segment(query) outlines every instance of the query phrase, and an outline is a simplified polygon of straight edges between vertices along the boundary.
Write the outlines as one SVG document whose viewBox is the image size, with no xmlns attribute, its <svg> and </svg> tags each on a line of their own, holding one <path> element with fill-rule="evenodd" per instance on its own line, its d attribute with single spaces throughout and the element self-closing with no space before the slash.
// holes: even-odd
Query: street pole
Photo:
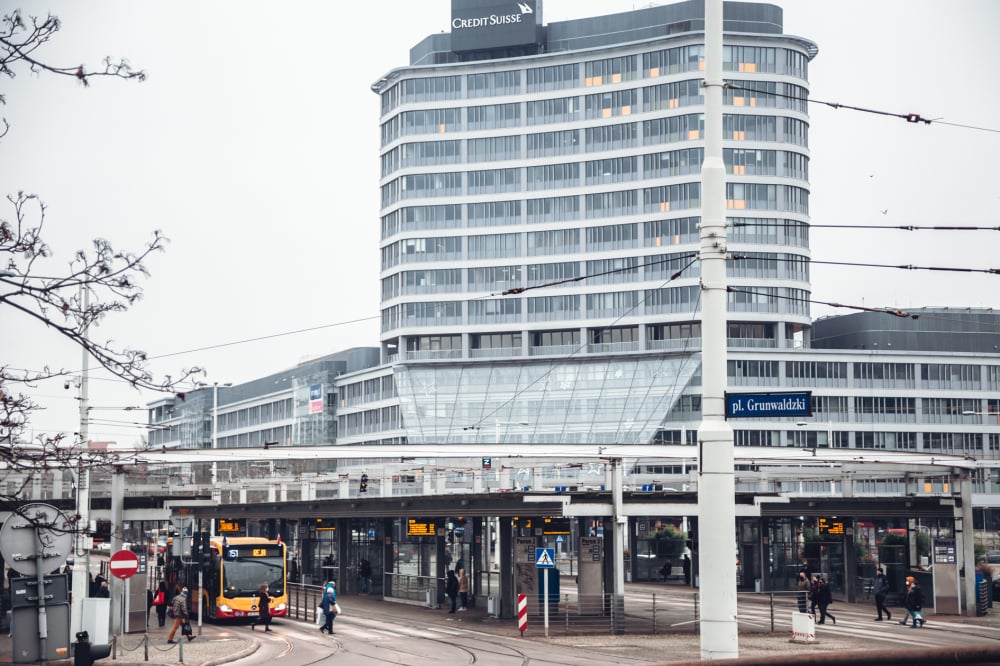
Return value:
<svg viewBox="0 0 1000 666">
<path fill-rule="evenodd" d="M 625 633 L 624 616 L 625 603 L 624 572 L 624 549 L 625 529 L 627 518 L 623 512 L 623 474 L 621 458 L 611 458 L 609 462 L 611 470 L 612 510 L 612 543 L 614 562 L 618 563 L 614 568 L 613 593 L 613 633 L 620 635 Z"/>
<path fill-rule="evenodd" d="M 88 447 L 89 383 L 89 354 L 85 347 L 82 354 L 79 402 L 80 423 L 79 428 L 79 443 L 80 449 L 78 458 L 76 503 L 77 527 L 75 543 L 75 558 L 72 570 L 72 586 L 70 622 L 70 636 L 74 636 L 82 630 L 82 624 L 84 600 L 89 595 L 90 551 L 90 478 L 89 461 L 84 460 L 84 452 Z M 85 286 L 81 286 L 80 302 L 82 311 L 86 312 L 89 307 L 89 292 Z M 88 328 L 84 327 L 82 331 L 83 340 L 87 340 Z"/>
<path fill-rule="evenodd" d="M 213 496 L 215 494 L 217 486 L 218 467 L 216 457 L 216 451 L 218 447 L 218 392 L 219 382 L 213 382 L 213 396 L 212 419 L 211 444 L 213 452 L 213 457 L 211 465 L 211 483 Z M 209 529 L 210 536 L 215 536 L 215 522 L 214 517 L 210 520 Z"/>
<path fill-rule="evenodd" d="M 722 149 L 723 76 L 722 71 L 723 37 L 723 0 L 705 0 L 705 155 L 702 170 L 702 214 L 700 232 L 702 323 L 702 423 L 698 430 L 699 470 L 698 504 L 700 525 L 698 550 L 701 596 L 700 642 L 702 659 L 734 659 L 739 657 L 738 644 L 736 580 L 735 503 L 733 432 L 725 417 L 725 391 L 727 380 L 727 287 L 726 264 L 727 251 L 725 173 Z"/>
</svg>

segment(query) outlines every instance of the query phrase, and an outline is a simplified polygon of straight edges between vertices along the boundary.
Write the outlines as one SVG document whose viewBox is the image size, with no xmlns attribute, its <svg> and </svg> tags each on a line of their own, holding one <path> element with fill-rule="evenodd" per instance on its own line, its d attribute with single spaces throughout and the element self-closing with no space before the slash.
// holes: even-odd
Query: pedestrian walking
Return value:
<svg viewBox="0 0 1000 666">
<path fill-rule="evenodd" d="M 904 602 L 904 606 L 912 619 L 912 623 L 911 628 L 923 627 L 925 621 L 922 606 L 925 600 L 923 593 L 918 583 L 914 577 L 910 576 L 906 578 L 908 585 L 908 590 Z M 905 625 L 905 617 L 903 622 Z"/>
<path fill-rule="evenodd" d="M 320 603 L 320 608 L 325 617 L 325 622 L 320 628 L 321 633 L 325 632 L 329 634 L 333 633 L 332 628 L 334 620 L 337 614 L 337 599 L 335 583 L 332 580 L 325 585 L 323 596 Z"/>
<path fill-rule="evenodd" d="M 832 621 L 836 625 L 836 617 L 828 611 L 828 606 L 833 603 L 832 593 L 830 589 L 829 584 L 822 576 L 818 576 L 819 580 L 819 585 L 814 595 L 814 601 L 818 607 L 820 612 L 820 619 L 816 624 L 824 624 L 828 616 Z"/>
<path fill-rule="evenodd" d="M 686 585 L 691 585 L 691 560 L 688 554 L 686 552 L 682 558 L 682 567 L 684 579 Z"/>
<path fill-rule="evenodd" d="M 807 613 L 807 603 L 810 590 L 810 582 L 805 571 L 799 571 L 796 587 L 798 592 L 797 595 L 798 611 L 801 613 Z"/>
<path fill-rule="evenodd" d="M 251 623 L 251 630 L 255 631 L 255 626 L 259 623 L 263 624 L 265 633 L 273 631 L 270 627 L 271 620 L 270 605 L 271 599 L 269 593 L 269 584 L 263 583 L 258 591 L 258 618 Z"/>
<path fill-rule="evenodd" d="M 459 582 L 455 574 L 454 570 L 448 570 L 446 582 L 445 592 L 450 601 L 450 608 L 449 613 L 455 613 L 456 609 L 459 586 Z"/>
<path fill-rule="evenodd" d="M 173 599 L 171 603 L 171 611 L 173 614 L 174 621 L 167 638 L 167 643 L 172 644 L 176 642 L 174 639 L 178 629 L 182 629 L 182 633 L 186 636 L 189 642 L 194 640 L 195 636 L 191 633 L 186 633 L 190 631 L 189 618 L 188 587 L 184 587 Z M 189 629 L 184 629 L 186 624 Z"/>
<path fill-rule="evenodd" d="M 821 575 L 817 574 L 812 579 L 810 582 L 810 591 L 809 595 L 810 605 L 810 613 L 815 616 L 818 604 L 817 599 L 817 595 L 821 582 Z"/>
<path fill-rule="evenodd" d="M 168 605 L 166 597 L 167 593 L 167 587 L 165 581 L 160 581 L 153 598 L 153 606 L 156 613 L 158 625 L 161 628 L 165 626 Z"/>
<path fill-rule="evenodd" d="M 886 599 L 890 590 L 890 586 L 882 567 L 878 567 L 875 578 L 872 585 L 872 592 L 875 598 L 875 603 L 878 615 L 874 621 L 883 621 L 883 612 L 886 620 L 891 620 L 891 613 L 885 605 Z"/>
<path fill-rule="evenodd" d="M 460 569 L 458 572 L 458 589 L 460 601 L 459 611 L 467 611 L 469 587 L 469 581 L 464 569 Z"/>
</svg>

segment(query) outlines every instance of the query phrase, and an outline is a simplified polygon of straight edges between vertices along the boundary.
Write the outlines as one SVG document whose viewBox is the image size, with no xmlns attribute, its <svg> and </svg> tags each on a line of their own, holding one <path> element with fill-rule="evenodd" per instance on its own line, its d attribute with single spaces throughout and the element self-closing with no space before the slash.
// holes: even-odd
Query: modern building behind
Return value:
<svg viewBox="0 0 1000 666">
<path fill-rule="evenodd" d="M 410 62 L 389 72 L 371 86 L 381 101 L 381 331 L 378 349 L 356 350 L 350 362 L 321 361 L 232 389 L 219 388 L 219 446 L 257 446 L 267 442 L 352 444 L 551 443 L 694 443 L 701 416 L 699 234 L 705 108 L 701 87 L 704 64 L 703 1 L 696 0 L 599 17 L 543 24 L 541 1 L 453 0 L 451 30 L 427 36 L 410 51 Z M 819 51 L 812 41 L 784 33 L 781 8 L 764 3 L 724 3 L 724 151 L 729 249 L 728 384 L 732 392 L 811 390 L 813 417 L 805 419 L 734 419 L 736 446 L 872 449 L 958 454 L 987 461 L 974 481 L 975 506 L 995 506 L 1000 427 L 1000 322 L 996 311 L 928 307 L 902 317 L 870 312 L 811 321 L 810 310 L 808 65 Z M 175 428 L 149 437 L 152 445 L 210 446 L 211 386 L 186 397 L 153 403 L 150 423 Z M 310 416 L 308 391 L 323 386 L 324 413 Z M 788 490 L 776 482 L 767 491 Z"/>
</svg>

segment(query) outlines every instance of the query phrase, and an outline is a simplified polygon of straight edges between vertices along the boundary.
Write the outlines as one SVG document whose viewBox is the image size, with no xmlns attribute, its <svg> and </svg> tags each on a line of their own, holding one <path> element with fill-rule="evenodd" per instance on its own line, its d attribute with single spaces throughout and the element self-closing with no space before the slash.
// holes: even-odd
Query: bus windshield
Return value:
<svg viewBox="0 0 1000 666">
<path fill-rule="evenodd" d="M 246 597 L 255 595 L 263 583 L 269 584 L 269 593 L 273 596 L 280 596 L 284 594 L 283 560 L 279 557 L 238 557 L 223 562 L 222 580 L 223 584 L 222 595 L 227 598 Z"/>
</svg>

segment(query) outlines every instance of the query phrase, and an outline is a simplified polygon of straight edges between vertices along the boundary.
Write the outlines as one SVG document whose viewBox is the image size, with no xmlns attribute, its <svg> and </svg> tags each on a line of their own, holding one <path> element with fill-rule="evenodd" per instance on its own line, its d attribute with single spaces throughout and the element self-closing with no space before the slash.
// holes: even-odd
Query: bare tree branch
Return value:
<svg viewBox="0 0 1000 666">
<path fill-rule="evenodd" d="M 0 210 L 0 310 L 20 315 L 25 335 L 34 335 L 31 324 L 40 331 L 48 331 L 79 346 L 108 371 L 139 389 L 173 392 L 201 371 L 196 368 L 182 371 L 179 377 L 156 379 L 148 369 L 146 352 L 121 346 L 110 340 L 99 342 L 90 339 L 89 332 L 108 315 L 126 312 L 142 298 L 141 279 L 150 276 L 145 263 L 153 253 L 164 251 L 167 240 L 158 230 L 138 252 L 120 251 L 104 238 L 93 239 L 91 247 L 74 253 L 65 269 L 51 271 L 53 252 L 43 239 L 47 207 L 38 195 L 20 191 L 7 197 L 11 212 Z M 65 369 L 43 368 L 39 370 L 13 369 L 6 358 L 0 360 L 0 511 L 16 511 L 30 498 L 32 482 L 87 469 L 106 470 L 118 464 L 133 468 L 135 461 L 128 453 L 90 449 L 76 434 L 43 434 L 27 442 L 24 437 L 33 414 L 44 408 L 22 392 L 43 380 L 70 375 Z M 14 79 L 18 70 L 72 77 L 87 87 L 95 76 L 144 81 L 145 72 L 133 69 L 126 60 L 104 59 L 103 69 L 92 70 L 84 65 L 55 66 L 45 62 L 39 54 L 61 26 L 57 17 L 25 19 L 19 9 L 0 17 L 0 74 Z M 10 124 L 0 118 L 0 140 L 10 131 Z M 13 316 L 4 316 L 5 325 L 10 325 Z M 0 104 L 6 104 L 6 98 L 0 94 Z M 73 529 L 87 529 L 84 524 Z"/>
</svg>

